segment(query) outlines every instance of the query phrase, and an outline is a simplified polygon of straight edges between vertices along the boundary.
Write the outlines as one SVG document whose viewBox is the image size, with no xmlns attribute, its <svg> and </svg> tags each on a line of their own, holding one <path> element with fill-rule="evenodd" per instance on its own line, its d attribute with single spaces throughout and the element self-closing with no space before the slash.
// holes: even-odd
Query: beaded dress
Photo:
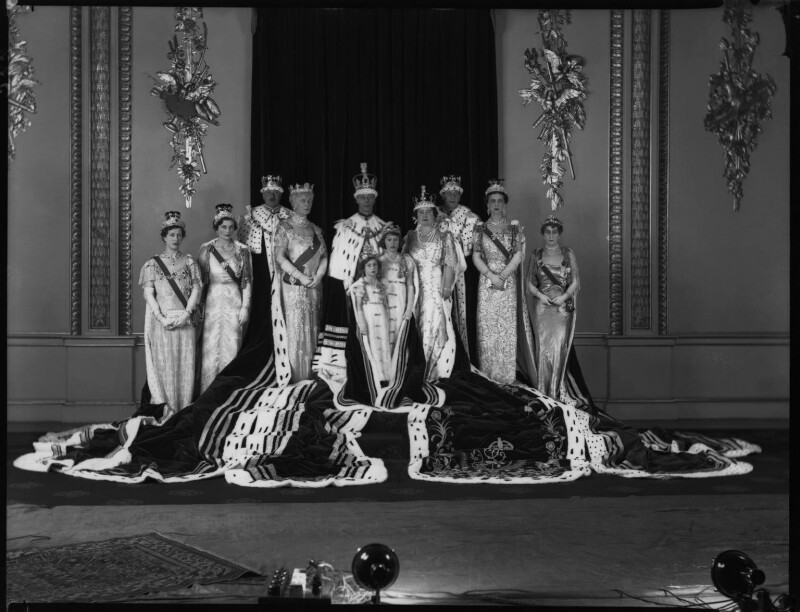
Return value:
<svg viewBox="0 0 800 612">
<path fill-rule="evenodd" d="M 202 245 L 199 253 L 198 260 L 204 283 L 207 288 L 204 307 L 204 315 L 202 341 L 202 358 L 200 384 L 200 392 L 204 391 L 219 373 L 239 352 L 246 327 L 238 324 L 239 311 L 244 305 L 249 312 L 252 283 L 252 259 L 250 250 L 243 244 L 235 240 L 232 254 L 225 259 L 225 265 L 229 267 L 239 281 L 235 281 L 210 250 L 216 241 L 212 240 Z"/>
<path fill-rule="evenodd" d="M 426 378 L 429 382 L 450 376 L 455 359 L 456 345 L 452 317 L 452 299 L 444 300 L 441 296 L 444 266 L 449 266 L 455 270 L 458 264 L 456 248 L 451 232 L 433 229 L 430 234 L 420 236 L 418 229 L 412 230 L 407 234 L 403 252 L 408 254 L 414 261 L 419 274 L 419 293 L 414 312 L 422 342 L 426 363 Z"/>
<path fill-rule="evenodd" d="M 533 303 L 532 321 L 536 342 L 536 356 L 538 381 L 536 386 L 538 390 L 548 396 L 563 401 L 565 394 L 563 387 L 564 377 L 574 333 L 576 320 L 576 310 L 569 312 L 565 306 L 546 305 L 534 298 Z M 562 247 L 562 259 L 560 265 L 549 265 L 542 262 L 543 249 L 539 248 L 533 253 L 528 274 L 528 280 L 550 299 L 562 295 L 574 280 L 579 281 L 577 263 L 573 250 L 567 247 Z M 544 271 L 544 265 L 561 285 L 552 282 Z"/>
<path fill-rule="evenodd" d="M 481 274 L 478 285 L 477 322 L 477 360 L 479 369 L 488 377 L 498 383 L 507 384 L 513 383 L 516 377 L 518 318 L 517 302 L 519 298 L 518 283 L 519 267 L 507 278 L 503 289 L 495 289 L 488 278 Z M 508 258 L 484 231 L 485 225 L 480 223 L 475 229 L 473 240 L 474 249 L 492 272 L 499 274 L 507 266 Z M 525 239 L 521 229 L 518 225 L 505 222 L 499 227 L 492 224 L 488 226 L 494 236 L 505 248 L 509 255 L 523 252 Z"/>
<path fill-rule="evenodd" d="M 195 328 L 190 324 L 169 330 L 156 318 L 147 303 L 145 314 L 144 337 L 147 380 L 151 396 L 151 404 L 165 404 L 163 420 L 176 413 L 191 403 L 194 396 L 196 337 Z M 169 319 L 185 308 L 173 290 L 167 277 L 156 262 L 150 257 L 141 269 L 139 283 L 143 288 L 147 282 L 152 282 L 155 290 L 155 298 L 163 315 Z M 191 295 L 193 283 L 201 283 L 201 276 L 199 267 L 191 255 L 185 255 L 182 267 L 170 273 L 186 299 Z"/>
<path fill-rule="evenodd" d="M 353 283 L 348 290 L 352 296 L 354 310 L 360 309 L 363 314 L 366 326 L 367 346 L 370 361 L 379 384 L 382 381 L 389 381 L 391 369 L 391 351 L 387 292 L 383 284 L 379 280 L 374 284 L 368 282 L 362 277 Z"/>
<path fill-rule="evenodd" d="M 322 288 L 321 284 L 308 288 L 300 284 L 296 279 L 286 276 L 278 267 L 275 274 L 281 274 L 281 302 L 286 328 L 288 359 L 291 366 L 291 383 L 311 378 L 311 363 L 316 347 L 322 309 Z M 319 227 L 309 221 L 308 227 L 314 232 L 301 232 L 287 221 L 282 221 L 276 230 L 274 241 L 276 254 L 285 248 L 288 260 L 294 261 L 314 245 L 313 234 L 317 237 L 319 246 L 314 254 L 300 269 L 303 274 L 314 277 L 323 260 L 327 260 L 327 251 L 322 233 Z"/>
</svg>

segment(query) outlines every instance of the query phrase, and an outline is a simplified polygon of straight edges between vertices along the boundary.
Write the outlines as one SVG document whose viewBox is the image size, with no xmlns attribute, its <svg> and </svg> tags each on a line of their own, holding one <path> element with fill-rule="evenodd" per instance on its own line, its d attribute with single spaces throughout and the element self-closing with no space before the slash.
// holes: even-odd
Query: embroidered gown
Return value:
<svg viewBox="0 0 800 612">
<path fill-rule="evenodd" d="M 213 240 L 201 246 L 198 260 L 204 283 L 207 287 L 205 302 L 202 342 L 202 358 L 200 382 L 200 392 L 204 391 L 219 373 L 239 352 L 246 327 L 238 325 L 238 314 L 243 305 L 249 311 L 250 307 L 252 286 L 252 260 L 250 251 L 244 244 L 235 241 L 233 253 L 224 262 L 234 273 L 239 282 L 235 281 L 210 251 Z"/>
<path fill-rule="evenodd" d="M 496 382 L 503 384 L 512 384 L 516 377 L 518 320 L 517 322 L 518 278 L 520 270 L 519 265 L 505 282 L 505 288 L 501 290 L 493 287 L 487 276 L 481 275 L 478 284 L 477 321 L 477 365 L 484 374 Z M 492 272 L 499 274 L 507 266 L 508 259 L 485 233 L 483 223 L 476 226 L 473 241 L 473 247 Z M 505 223 L 500 231 L 491 231 L 495 237 L 506 249 L 511 256 L 518 252 L 523 253 L 525 237 L 520 226 Z"/>
<path fill-rule="evenodd" d="M 564 305 L 558 307 L 544 304 L 535 298 L 532 304 L 532 313 L 531 317 L 536 341 L 536 355 L 538 382 L 536 386 L 539 391 L 552 398 L 563 401 L 566 397 L 563 388 L 564 377 L 575 328 L 576 311 L 568 312 Z M 562 247 L 563 257 L 560 266 L 547 265 L 548 269 L 563 286 L 553 283 L 543 271 L 542 249 L 538 248 L 533 254 L 528 273 L 528 280 L 550 299 L 562 295 L 575 278 L 580 288 L 577 263 L 574 253 L 570 248 Z"/>
<path fill-rule="evenodd" d="M 303 286 L 295 279 L 287 276 L 277 266 L 276 273 L 281 275 L 281 304 L 286 327 L 288 357 L 291 367 L 291 383 L 311 378 L 311 363 L 316 347 L 322 309 L 322 288 L 321 283 L 311 289 Z M 299 233 L 289 222 L 283 220 L 277 228 L 274 239 L 275 253 L 285 249 L 287 258 L 293 262 L 313 245 L 312 236 Z M 322 261 L 327 259 L 327 251 L 322 233 L 319 227 L 309 221 L 309 226 L 316 235 L 319 242 L 319 247 L 311 258 L 299 270 L 307 276 L 314 276 L 319 268 Z"/>
<path fill-rule="evenodd" d="M 406 308 L 409 290 L 413 291 L 413 283 L 409 289 L 408 279 L 413 278 L 414 264 L 410 256 L 404 253 L 399 253 L 398 259 L 392 261 L 387 254 L 381 255 L 382 274 L 380 279 L 386 290 L 388 305 L 389 333 L 391 352 L 394 354 L 398 333 L 403 322 L 403 318 Z"/>
<path fill-rule="evenodd" d="M 144 339 L 147 380 L 152 404 L 166 404 L 162 421 L 192 403 L 194 389 L 196 336 L 194 327 L 189 324 L 179 328 L 168 330 L 154 316 L 148 303 L 145 310 Z M 169 318 L 172 312 L 183 310 L 185 307 L 173 291 L 169 282 L 158 264 L 150 257 L 141 269 L 139 283 L 143 288 L 148 281 L 154 284 L 156 300 L 163 315 Z M 183 294 L 188 300 L 194 282 L 201 283 L 201 276 L 199 267 L 191 255 L 185 255 L 184 265 L 172 274 Z"/>
<path fill-rule="evenodd" d="M 387 293 L 383 284 L 379 281 L 374 285 L 365 281 L 363 277 L 353 283 L 348 290 L 352 297 L 354 310 L 360 309 L 363 314 L 366 327 L 367 347 L 369 358 L 379 383 L 390 379 L 392 359 L 390 340 L 390 324 L 389 319 Z"/>
<path fill-rule="evenodd" d="M 422 341 L 426 364 L 426 380 L 431 381 L 450 376 L 455 359 L 456 345 L 452 317 L 452 299 L 444 300 L 441 296 L 444 266 L 450 266 L 455 270 L 458 264 L 455 244 L 451 232 L 434 229 L 429 238 L 420 238 L 416 228 L 407 234 L 403 252 L 408 254 L 414 260 L 419 276 L 419 293 L 414 312 Z"/>
</svg>

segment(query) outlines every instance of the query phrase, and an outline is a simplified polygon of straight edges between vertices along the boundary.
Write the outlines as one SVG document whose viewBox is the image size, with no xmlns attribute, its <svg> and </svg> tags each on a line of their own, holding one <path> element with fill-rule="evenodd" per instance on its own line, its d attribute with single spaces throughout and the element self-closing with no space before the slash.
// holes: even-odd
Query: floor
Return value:
<svg viewBox="0 0 800 612">
<path fill-rule="evenodd" d="M 713 590 L 710 578 L 711 561 L 721 551 L 734 548 L 745 551 L 767 575 L 765 586 L 774 596 L 789 589 L 789 493 L 743 495 L 736 492 L 735 477 L 728 478 L 733 488 L 730 494 L 615 496 L 501 499 L 467 498 L 383 502 L 366 499 L 361 487 L 352 487 L 348 500 L 325 503 L 259 503 L 103 506 L 95 505 L 45 507 L 19 504 L 7 506 L 7 549 L 29 546 L 54 546 L 154 531 L 235 562 L 268 576 L 279 567 L 305 567 L 309 559 L 324 561 L 348 571 L 357 547 L 376 541 L 392 546 L 400 560 L 400 577 L 381 598 L 388 603 L 486 604 L 500 603 L 554 606 L 632 607 L 673 605 L 722 608 L 732 603 Z M 242 583 L 201 587 L 148 596 L 140 601 L 180 603 L 255 603 L 266 587 L 259 579 Z M 33 424 L 38 431 L 59 429 Z M 774 423 L 751 424 L 774 428 Z"/>
</svg>

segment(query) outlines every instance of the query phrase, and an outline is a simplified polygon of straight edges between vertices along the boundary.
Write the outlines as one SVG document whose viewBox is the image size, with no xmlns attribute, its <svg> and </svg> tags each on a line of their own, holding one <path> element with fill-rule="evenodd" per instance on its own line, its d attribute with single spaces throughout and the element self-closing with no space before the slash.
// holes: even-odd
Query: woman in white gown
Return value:
<svg viewBox="0 0 800 612">
<path fill-rule="evenodd" d="M 200 382 L 200 392 L 204 391 L 219 373 L 236 355 L 241 347 L 250 312 L 252 288 L 252 261 L 249 249 L 234 238 L 238 227 L 230 204 L 218 204 L 213 222 L 217 237 L 201 246 L 198 258 L 205 288 L 204 316 L 202 342 L 202 360 Z"/>
</svg>

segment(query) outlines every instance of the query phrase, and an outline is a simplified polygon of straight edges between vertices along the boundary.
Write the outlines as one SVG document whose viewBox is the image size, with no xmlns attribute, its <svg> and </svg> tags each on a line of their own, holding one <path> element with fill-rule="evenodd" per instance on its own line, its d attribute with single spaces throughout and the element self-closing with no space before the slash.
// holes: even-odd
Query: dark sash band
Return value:
<svg viewBox="0 0 800 612">
<path fill-rule="evenodd" d="M 321 243 L 316 232 L 314 232 L 312 245 L 302 253 L 298 257 L 295 261 L 291 262 L 300 272 L 307 262 L 310 261 L 320 248 L 321 247 Z M 283 276 L 283 281 L 289 284 L 298 284 L 297 280 L 285 272 Z"/>
<path fill-rule="evenodd" d="M 489 229 L 484 223 L 483 228 L 484 234 L 489 238 L 503 255 L 506 259 L 506 265 L 511 260 L 512 256 L 503 244 L 499 240 Z"/>
<path fill-rule="evenodd" d="M 210 245 L 210 251 L 215 257 L 221 266 L 228 274 L 231 278 L 237 285 L 241 290 L 241 276 L 237 277 L 236 273 L 233 270 L 221 254 L 215 247 L 216 246 Z"/>
<path fill-rule="evenodd" d="M 174 292 L 184 307 L 185 309 L 188 305 L 188 301 L 170 272 L 166 265 L 159 256 L 152 257 L 159 266 L 164 274 Z"/>
</svg>

